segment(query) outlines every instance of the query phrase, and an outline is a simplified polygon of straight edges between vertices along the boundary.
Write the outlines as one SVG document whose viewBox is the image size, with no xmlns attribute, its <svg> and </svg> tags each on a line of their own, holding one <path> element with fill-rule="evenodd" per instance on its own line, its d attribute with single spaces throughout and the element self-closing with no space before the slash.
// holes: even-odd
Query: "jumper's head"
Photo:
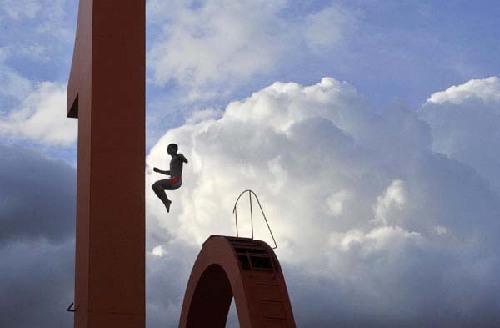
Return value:
<svg viewBox="0 0 500 328">
<path fill-rule="evenodd" d="M 167 147 L 167 152 L 169 155 L 173 155 L 177 153 L 178 148 L 177 144 L 169 144 Z"/>
</svg>

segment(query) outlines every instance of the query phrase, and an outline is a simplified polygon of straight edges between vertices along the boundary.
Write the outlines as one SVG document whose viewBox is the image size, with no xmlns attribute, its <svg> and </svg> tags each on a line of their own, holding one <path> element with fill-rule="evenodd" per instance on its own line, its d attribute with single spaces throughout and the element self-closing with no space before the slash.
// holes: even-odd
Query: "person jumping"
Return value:
<svg viewBox="0 0 500 328">
<path fill-rule="evenodd" d="M 178 147 L 177 144 L 169 144 L 167 148 L 167 153 L 172 156 L 170 163 L 170 170 L 161 170 L 155 167 L 154 166 L 153 171 L 162 174 L 170 175 L 171 177 L 168 179 L 162 179 L 155 182 L 152 186 L 153 190 L 157 196 L 163 203 L 166 207 L 168 213 L 169 212 L 172 201 L 168 199 L 167 195 L 165 190 L 174 190 L 179 188 L 182 184 L 182 175 L 183 163 L 188 163 L 188 161 L 183 154 L 177 154 Z"/>
</svg>

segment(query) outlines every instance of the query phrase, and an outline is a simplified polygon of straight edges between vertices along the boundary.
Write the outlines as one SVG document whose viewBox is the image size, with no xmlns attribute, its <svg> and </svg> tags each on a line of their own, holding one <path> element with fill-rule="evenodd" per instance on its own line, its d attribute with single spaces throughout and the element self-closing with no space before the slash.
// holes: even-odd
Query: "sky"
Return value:
<svg viewBox="0 0 500 328">
<path fill-rule="evenodd" d="M 147 0 L 147 125 L 146 130 L 147 328 L 176 327 L 189 272 L 204 240 L 211 234 L 235 235 L 232 207 L 239 193 L 248 187 L 257 193 L 278 243 L 277 254 L 282 266 L 298 327 L 500 327 L 500 253 L 500 152 L 500 39 L 500 4 L 496 1 L 365 0 L 335 1 L 262 0 L 242 1 L 227 0 L 187 1 Z M 74 42 L 78 1 L 74 0 L 1 0 L 0 13 L 0 327 L 70 327 L 73 315 L 65 310 L 73 299 L 76 171 L 76 120 L 66 119 L 66 88 Z M 166 145 L 176 142 L 187 159 L 182 188 L 168 195 L 174 201 L 169 215 L 149 187 L 160 176 L 151 169 L 168 167 Z M 248 208 L 241 204 L 240 235 L 250 235 Z M 263 221 L 257 216 L 255 220 L 255 237 L 272 243 Z M 228 327 L 238 326 L 234 308 L 230 313 Z"/>
</svg>

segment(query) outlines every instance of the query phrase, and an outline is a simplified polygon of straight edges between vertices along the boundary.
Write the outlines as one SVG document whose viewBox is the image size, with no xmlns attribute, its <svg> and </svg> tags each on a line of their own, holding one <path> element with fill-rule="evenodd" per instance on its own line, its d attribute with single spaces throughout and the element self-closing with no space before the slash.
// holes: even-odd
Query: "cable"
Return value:
<svg viewBox="0 0 500 328">
<path fill-rule="evenodd" d="M 249 192 L 250 208 L 251 227 L 252 229 L 251 239 L 253 240 L 254 235 L 253 222 L 253 217 L 252 200 L 252 192 Z"/>
<path fill-rule="evenodd" d="M 267 227 L 269 231 L 274 244 L 273 250 L 277 248 L 277 243 L 276 241 L 273 233 L 268 222 L 268 220 L 264 213 L 263 208 L 258 198 L 257 194 L 250 189 L 245 189 L 244 191 L 240 193 L 236 200 L 235 204 L 233 208 L 233 214 L 235 214 L 236 227 L 236 231 L 237 237 L 239 237 L 238 226 L 237 205 L 239 200 L 245 192 L 249 193 L 250 208 L 251 222 L 252 235 L 251 239 L 253 240 L 254 236 L 253 221 L 253 204 L 252 195 L 256 197 L 255 198 L 261 210 L 261 212 Z"/>
</svg>

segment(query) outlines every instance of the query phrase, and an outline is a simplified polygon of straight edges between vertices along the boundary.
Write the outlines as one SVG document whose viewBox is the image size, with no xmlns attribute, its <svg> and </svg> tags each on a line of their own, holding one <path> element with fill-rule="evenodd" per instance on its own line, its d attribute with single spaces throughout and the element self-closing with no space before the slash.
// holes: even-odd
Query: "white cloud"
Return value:
<svg viewBox="0 0 500 328">
<path fill-rule="evenodd" d="M 444 235 L 448 233 L 448 229 L 445 227 L 439 225 L 435 227 L 434 227 L 436 234 L 442 236 L 440 235 Z"/>
<path fill-rule="evenodd" d="M 66 89 L 65 85 L 48 82 L 44 82 L 37 85 L 34 91 L 27 96 L 20 104 L 19 107 L 0 117 L 0 133 L 5 136 L 29 139 L 43 143 L 65 145 L 71 144 L 76 140 L 77 128 L 77 121 L 66 118 Z"/>
<path fill-rule="evenodd" d="M 219 0 L 205 3 L 199 8 L 190 8 L 186 2 L 184 6 L 174 7 L 163 13 L 169 16 L 170 21 L 164 28 L 163 40 L 154 45 L 150 53 L 150 64 L 155 70 L 155 80 L 160 83 L 173 78 L 184 84 L 191 85 L 198 85 L 221 80 L 226 81 L 231 80 L 236 77 L 244 78 L 264 69 L 269 69 L 280 51 L 284 40 L 280 40 L 279 34 L 282 28 L 279 20 L 274 20 L 276 14 L 283 5 L 283 1 L 273 2 L 263 1 L 241 2 Z M 266 33 L 275 29 L 278 33 Z"/>
<path fill-rule="evenodd" d="M 9 47 L 0 48 L 0 69 L 2 73 L 0 76 L 0 94 L 5 100 L 10 98 L 18 101 L 24 98 L 28 94 L 32 91 L 33 87 L 31 81 L 22 76 L 12 68 L 5 64 L 6 59 L 11 56 L 12 51 Z M 0 109 L 0 113 L 5 112 L 5 109 Z"/>
<path fill-rule="evenodd" d="M 420 234 L 415 232 L 409 232 L 397 226 L 396 227 L 382 226 L 373 229 L 367 233 L 359 230 L 350 230 L 343 234 L 336 235 L 334 234 L 329 241 L 329 245 L 333 248 L 344 252 L 348 252 L 354 250 L 361 252 L 363 259 L 376 253 L 383 256 L 395 250 L 401 249 L 401 244 L 407 242 L 418 243 L 422 238 Z"/>
<path fill-rule="evenodd" d="M 343 213 L 344 205 L 343 207 L 344 202 L 350 198 L 349 194 L 350 193 L 345 190 L 341 190 L 332 194 L 331 196 L 327 198 L 326 203 L 331 215 L 335 217 L 337 217 L 341 216 L 344 212 Z"/>
<path fill-rule="evenodd" d="M 48 55 L 48 48 L 36 42 L 33 43 L 27 44 L 13 48 L 13 52 L 20 58 L 28 58 L 38 62 L 47 62 L 51 59 Z"/>
<path fill-rule="evenodd" d="M 432 94 L 426 103 L 435 104 L 451 103 L 456 105 L 461 104 L 470 99 L 481 100 L 485 102 L 491 102 L 500 103 L 500 80 L 496 76 L 483 79 L 474 79 L 458 86 L 453 86 L 443 91 Z"/>
<path fill-rule="evenodd" d="M 221 118 L 212 118 L 170 130 L 152 149 L 146 160 L 149 166 L 167 167 L 166 145 L 175 141 L 190 161 L 185 168 L 184 183 L 180 190 L 167 192 L 173 203 L 170 214 L 150 190 L 147 194 L 148 225 L 168 236 L 166 251 L 171 247 L 170 256 L 182 261 L 194 261 L 183 251 L 176 257 L 176 248 L 196 249 L 210 234 L 235 234 L 232 210 L 236 196 L 244 189 L 250 188 L 257 192 L 278 242 L 278 255 L 283 265 L 297 320 L 299 326 L 322 326 L 345 323 L 364 325 L 369 322 L 374 326 L 401 326 L 409 322 L 422 326 L 462 326 L 456 317 L 467 318 L 481 324 L 490 323 L 500 302 L 498 285 L 494 285 L 500 261 L 497 254 L 500 207 L 499 197 L 471 167 L 433 152 L 431 130 L 412 110 L 395 107 L 379 116 L 374 114 L 354 88 L 347 83 L 325 78 L 319 84 L 308 86 L 291 83 L 276 83 L 255 93 L 248 98 L 229 104 Z M 239 209 L 240 234 L 250 235 L 248 207 L 244 202 Z M 255 236 L 271 242 L 264 224 L 254 210 Z M 147 172 L 148 185 L 162 177 Z M 189 268 L 187 264 L 182 273 L 186 281 Z M 179 304 L 181 299 L 169 298 L 171 304 Z M 485 318 L 477 315 L 480 308 Z"/>
<path fill-rule="evenodd" d="M 163 254 L 163 250 L 162 245 L 157 245 L 159 246 L 154 247 L 151 252 L 152 255 L 157 256 L 162 256 Z"/>
<path fill-rule="evenodd" d="M 497 76 L 488 78 L 472 80 L 461 85 L 452 87 L 444 91 L 433 94 L 424 105 L 420 111 L 420 117 L 428 123 L 432 129 L 432 146 L 434 150 L 464 163 L 471 167 L 486 180 L 490 183 L 491 187 L 500 193 L 500 153 L 496 150 L 500 149 L 500 137 L 498 130 L 500 123 L 500 80 Z"/>
<path fill-rule="evenodd" d="M 339 6 L 332 5 L 316 13 L 311 14 L 306 17 L 304 27 L 305 27 L 304 36 L 307 43 L 312 49 L 318 51 L 330 49 L 336 45 L 355 27 L 356 21 L 355 14 Z"/>
<path fill-rule="evenodd" d="M 16 20 L 20 19 L 24 17 L 32 19 L 38 14 L 42 7 L 39 1 L 35 0 L 3 0 L 0 8 L 12 19 Z"/>
<path fill-rule="evenodd" d="M 68 47 L 74 43 L 74 24 L 70 18 L 76 17 L 76 4 L 63 0 L 3 0 L 0 3 L 0 21 L 4 21 L 5 40 L 14 48 L 20 49 L 21 56 L 27 44 L 38 47 L 39 44 L 50 44 L 46 51 L 50 52 L 59 51 L 58 59 L 60 64 L 60 53 L 63 47 L 67 52 Z"/>
<path fill-rule="evenodd" d="M 0 85 L 2 85 L 2 88 L 0 92 L 1 96 L 11 97 L 17 100 L 21 99 L 28 93 L 32 90 L 32 85 L 30 81 L 18 74 L 16 72 L 5 67 L 0 65 L 0 68 L 6 68 L 2 73 L 2 75 L 0 78 Z"/>
<path fill-rule="evenodd" d="M 375 221 L 380 223 L 386 225 L 390 223 L 389 217 L 393 214 L 393 216 L 398 217 L 399 215 L 399 210 L 403 207 L 407 200 L 406 192 L 404 186 L 404 181 L 397 179 L 392 181 L 391 185 L 387 189 L 384 194 L 378 197 L 375 205 L 374 210 Z M 396 213 L 390 213 L 395 211 Z"/>
<path fill-rule="evenodd" d="M 213 119 L 217 118 L 221 116 L 221 111 L 216 109 L 202 109 L 204 110 L 199 110 L 194 112 L 186 121 L 186 123 L 190 124 L 194 124 L 199 123 L 206 120 Z"/>
<path fill-rule="evenodd" d="M 71 4 L 64 0 L 45 0 L 43 3 L 43 8 L 41 18 L 37 26 L 36 31 L 41 34 L 52 38 L 58 41 L 57 44 L 61 44 L 65 47 L 71 47 L 74 41 L 76 24 L 73 23 L 67 18 L 71 15 L 76 18 L 77 8 L 76 2 Z"/>
<path fill-rule="evenodd" d="M 318 12 L 300 17 L 288 17 L 284 12 L 290 4 L 286 1 L 242 1 L 218 0 L 203 2 L 195 6 L 189 1 L 174 3 L 158 0 L 148 2 L 148 15 L 154 24 L 162 26 L 162 32 L 153 43 L 148 55 L 149 65 L 152 70 L 152 81 L 161 84 L 174 80 L 190 90 L 190 100 L 218 95 L 232 91 L 235 87 L 257 75 L 265 75 L 273 72 L 296 53 L 302 53 L 309 48 L 314 50 L 330 48 L 337 45 L 353 24 L 355 18 L 348 11 L 337 6 L 328 7 Z"/>
</svg>

